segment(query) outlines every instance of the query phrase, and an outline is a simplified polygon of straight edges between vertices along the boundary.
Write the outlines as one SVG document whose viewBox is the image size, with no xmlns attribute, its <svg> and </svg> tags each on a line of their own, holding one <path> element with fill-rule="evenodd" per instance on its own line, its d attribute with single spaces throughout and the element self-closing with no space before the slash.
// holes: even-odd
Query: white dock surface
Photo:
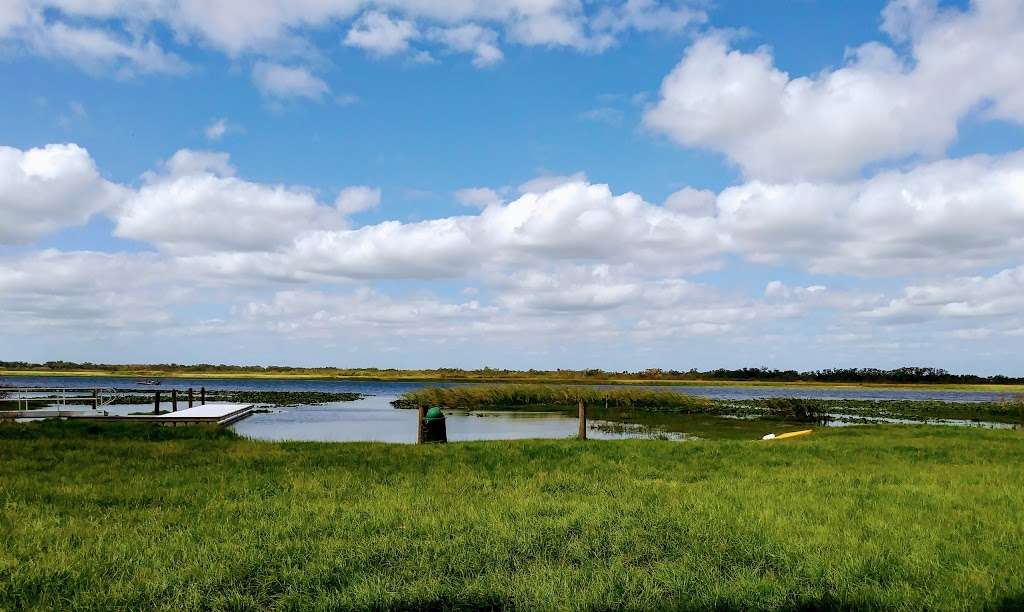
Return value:
<svg viewBox="0 0 1024 612">
<path fill-rule="evenodd" d="M 223 402 L 225 403 L 209 403 L 160 415 L 156 418 L 169 418 L 167 417 L 180 418 L 198 417 L 207 418 L 223 418 L 245 408 L 251 407 L 251 404 Z"/>
</svg>

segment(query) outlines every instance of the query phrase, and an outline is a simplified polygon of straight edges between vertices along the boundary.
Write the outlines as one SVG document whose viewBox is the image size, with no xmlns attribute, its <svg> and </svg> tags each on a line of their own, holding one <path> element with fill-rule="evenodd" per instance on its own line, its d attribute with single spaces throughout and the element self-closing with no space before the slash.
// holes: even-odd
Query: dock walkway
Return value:
<svg viewBox="0 0 1024 612">
<path fill-rule="evenodd" d="M 255 405 L 249 404 L 222 402 L 224 403 L 210 403 L 160 415 L 107 415 L 88 410 L 44 409 L 0 412 L 0 418 L 16 419 L 29 418 L 63 418 L 80 420 L 113 421 L 154 422 L 165 425 L 194 424 L 206 423 L 210 424 L 227 425 L 249 416 Z"/>
</svg>

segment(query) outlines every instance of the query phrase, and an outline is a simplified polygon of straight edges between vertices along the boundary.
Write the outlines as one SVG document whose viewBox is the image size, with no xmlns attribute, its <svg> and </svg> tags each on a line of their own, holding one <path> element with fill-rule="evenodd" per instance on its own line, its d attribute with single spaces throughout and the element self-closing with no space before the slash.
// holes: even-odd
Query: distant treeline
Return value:
<svg viewBox="0 0 1024 612">
<path fill-rule="evenodd" d="M 301 368 L 282 366 L 245 366 L 218 364 L 103 364 L 56 361 L 37 363 L 18 361 L 0 361 L 0 371 L 91 372 L 121 374 L 203 374 L 296 375 L 327 377 L 358 377 L 378 379 L 426 379 L 595 381 L 609 380 L 662 381 L 733 381 L 922 384 L 1024 384 L 1024 377 L 990 376 L 951 373 L 943 369 L 926 367 L 906 367 L 890 370 L 870 368 L 837 368 L 803 372 L 762 368 L 698 370 L 647 369 L 639 371 L 607 371 L 599 369 L 571 370 L 515 370 L 492 368 L 469 370 L 450 368 L 411 370 L 373 368 L 337 368 L 333 367 Z"/>
</svg>

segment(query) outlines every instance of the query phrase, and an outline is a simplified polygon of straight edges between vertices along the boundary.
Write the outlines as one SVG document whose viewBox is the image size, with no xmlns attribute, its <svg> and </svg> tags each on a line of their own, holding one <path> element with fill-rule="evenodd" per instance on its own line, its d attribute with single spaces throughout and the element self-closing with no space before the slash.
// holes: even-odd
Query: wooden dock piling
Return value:
<svg viewBox="0 0 1024 612">
<path fill-rule="evenodd" d="M 159 414 L 161 399 L 161 391 L 155 391 L 154 402 L 154 407 L 153 414 L 155 415 Z"/>
<path fill-rule="evenodd" d="M 191 408 L 193 407 L 193 390 L 190 386 L 190 388 L 188 388 L 188 407 Z"/>
<path fill-rule="evenodd" d="M 419 405 L 417 408 L 418 412 L 417 423 L 416 444 L 422 444 L 423 442 L 424 422 L 427 410 L 425 405 Z"/>
<path fill-rule="evenodd" d="M 205 387 L 201 387 L 200 392 L 200 404 L 205 406 L 206 402 L 206 392 Z"/>
<path fill-rule="evenodd" d="M 584 400 L 580 399 L 578 409 L 578 417 L 579 421 L 578 426 L 578 439 L 583 440 L 587 440 L 587 425 L 586 408 Z"/>
<path fill-rule="evenodd" d="M 178 401 L 177 396 L 177 389 L 172 389 L 171 394 L 172 408 L 172 412 L 177 412 L 177 405 Z"/>
</svg>

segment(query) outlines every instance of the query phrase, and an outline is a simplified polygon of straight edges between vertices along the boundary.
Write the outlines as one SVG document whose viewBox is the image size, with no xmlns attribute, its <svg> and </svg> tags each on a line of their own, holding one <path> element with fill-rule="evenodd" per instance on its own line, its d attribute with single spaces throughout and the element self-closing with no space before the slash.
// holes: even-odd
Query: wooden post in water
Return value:
<svg viewBox="0 0 1024 612">
<path fill-rule="evenodd" d="M 191 408 L 193 407 L 193 389 L 190 387 L 188 390 L 188 407 Z"/>
<path fill-rule="evenodd" d="M 98 408 L 98 400 L 99 402 L 98 394 L 98 390 L 93 388 L 92 392 L 92 396 L 93 410 L 97 410 Z"/>
<path fill-rule="evenodd" d="M 579 401 L 578 416 L 579 422 L 578 435 L 578 439 L 583 440 L 587 440 L 587 424 L 586 409 L 584 400 L 580 399 Z"/>
<path fill-rule="evenodd" d="M 201 405 L 205 405 L 206 401 L 206 394 L 205 387 L 201 387 L 200 394 L 200 403 Z"/>
<path fill-rule="evenodd" d="M 161 395 L 160 391 L 155 391 L 154 410 L 153 414 L 159 414 L 160 403 L 160 399 Z"/>
<path fill-rule="evenodd" d="M 423 444 L 423 434 L 424 422 L 427 410 L 425 405 L 419 405 L 417 408 L 418 413 L 417 418 L 417 423 L 416 444 Z"/>
<path fill-rule="evenodd" d="M 177 401 L 178 403 L 177 395 L 177 391 L 176 389 L 172 389 L 171 393 L 172 403 L 172 410 L 173 412 L 177 412 Z"/>
</svg>

